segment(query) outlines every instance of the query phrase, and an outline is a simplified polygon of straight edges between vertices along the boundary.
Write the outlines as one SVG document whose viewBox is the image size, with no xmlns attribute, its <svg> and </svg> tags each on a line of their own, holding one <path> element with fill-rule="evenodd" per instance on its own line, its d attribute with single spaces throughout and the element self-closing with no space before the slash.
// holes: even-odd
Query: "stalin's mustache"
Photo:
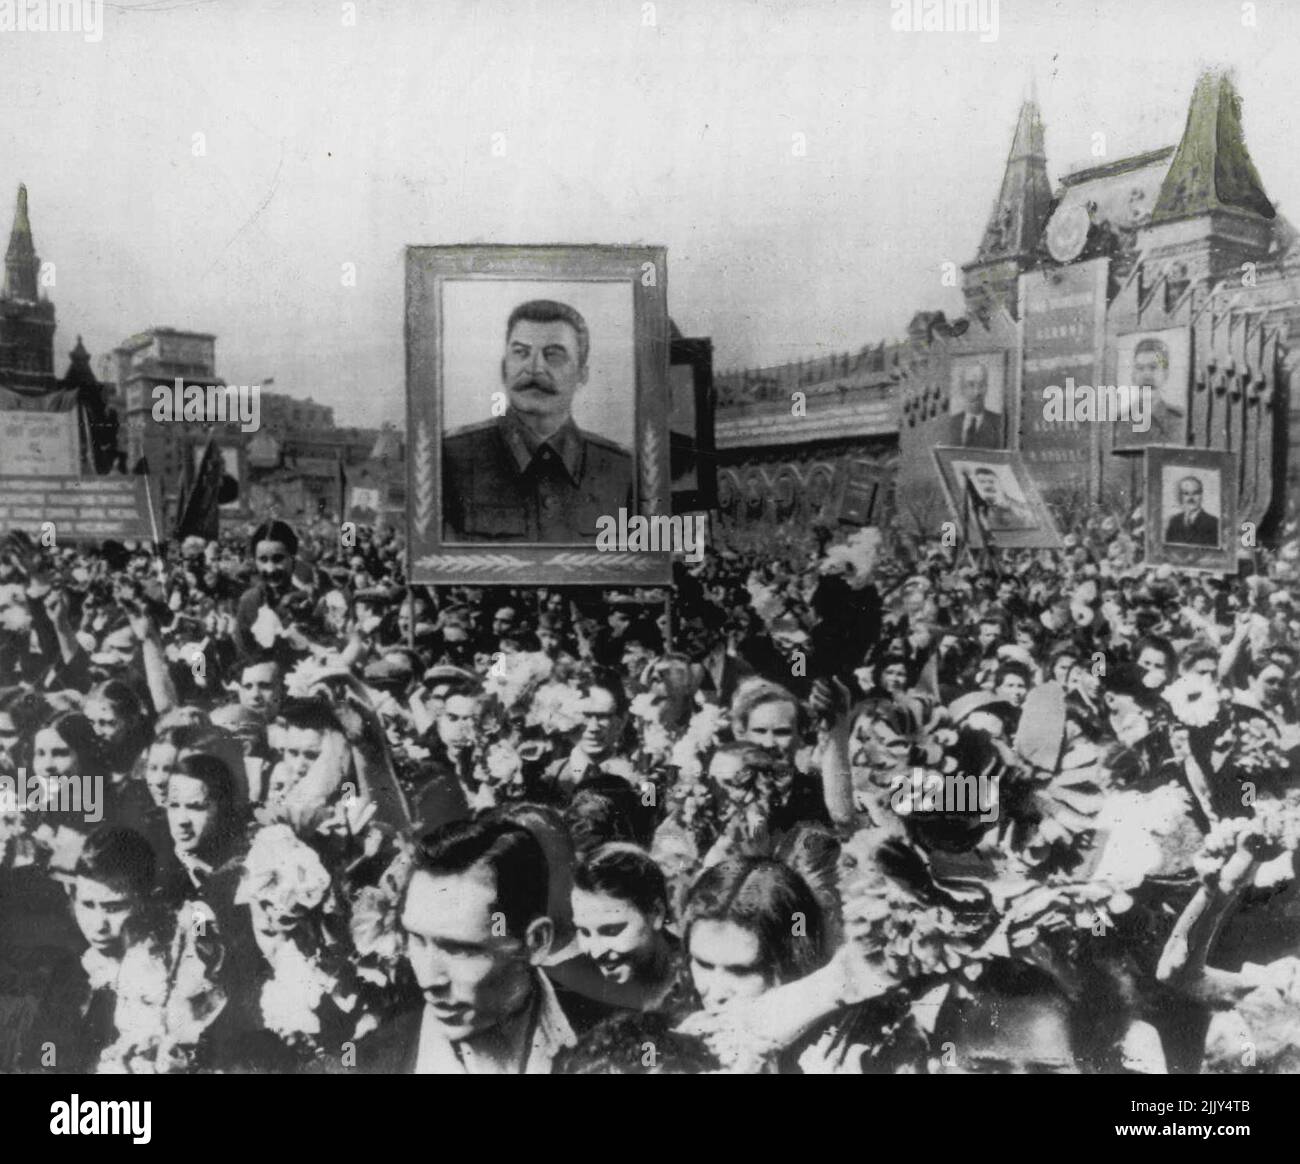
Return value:
<svg viewBox="0 0 1300 1164">
<path fill-rule="evenodd" d="M 557 390 L 549 380 L 543 379 L 532 374 L 528 374 L 516 381 L 514 386 L 517 391 L 535 390 L 545 394 L 554 395 L 558 394 Z"/>
</svg>

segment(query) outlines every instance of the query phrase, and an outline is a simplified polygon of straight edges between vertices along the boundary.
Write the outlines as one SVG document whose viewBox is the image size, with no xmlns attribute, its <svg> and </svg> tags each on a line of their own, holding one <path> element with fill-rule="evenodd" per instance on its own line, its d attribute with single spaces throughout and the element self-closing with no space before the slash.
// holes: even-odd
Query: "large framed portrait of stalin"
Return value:
<svg viewBox="0 0 1300 1164">
<path fill-rule="evenodd" d="M 465 245 L 407 247 L 408 532 L 412 583 L 659 585 L 671 581 L 671 546 L 666 538 L 636 537 L 639 519 L 671 516 L 668 422 L 669 327 L 666 298 L 666 254 L 662 247 Z"/>
<path fill-rule="evenodd" d="M 1237 512 L 1237 454 L 1231 451 L 1148 445 L 1145 450 L 1145 557 L 1148 564 L 1169 564 L 1184 570 L 1235 575 L 1240 534 Z"/>
</svg>

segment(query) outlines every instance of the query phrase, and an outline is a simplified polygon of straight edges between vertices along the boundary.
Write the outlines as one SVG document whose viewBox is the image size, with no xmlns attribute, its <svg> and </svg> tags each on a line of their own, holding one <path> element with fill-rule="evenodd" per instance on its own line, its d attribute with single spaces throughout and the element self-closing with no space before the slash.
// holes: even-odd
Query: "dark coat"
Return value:
<svg viewBox="0 0 1300 1164">
<path fill-rule="evenodd" d="M 951 416 L 948 420 L 945 443 L 952 446 L 991 449 L 999 449 L 1007 447 L 1003 435 L 1003 417 L 1002 413 L 985 410 L 980 415 L 978 422 L 969 440 L 964 439 L 964 431 L 967 420 L 967 413 L 963 411 Z"/>
<path fill-rule="evenodd" d="M 616 517 L 620 507 L 633 514 L 633 464 L 631 454 L 611 441 L 577 428 L 572 421 L 534 451 L 527 448 L 518 426 L 508 415 L 452 432 L 443 441 L 443 540 L 451 542 L 523 542 L 568 543 L 594 542 L 598 532 L 596 520 L 605 515 Z"/>
<path fill-rule="evenodd" d="M 363 1074 L 413 1074 L 417 1063 L 424 1005 L 421 999 L 393 1017 L 357 1045 L 357 1070 Z M 560 1007 L 574 1032 L 579 1037 L 599 1022 L 617 1012 L 617 1008 L 582 996 L 558 984 L 547 968 L 547 973 Z"/>
<path fill-rule="evenodd" d="M 1170 519 L 1165 532 L 1165 542 L 1177 544 L 1216 547 L 1219 543 L 1219 520 L 1202 509 L 1190 523 L 1181 512 Z"/>
</svg>

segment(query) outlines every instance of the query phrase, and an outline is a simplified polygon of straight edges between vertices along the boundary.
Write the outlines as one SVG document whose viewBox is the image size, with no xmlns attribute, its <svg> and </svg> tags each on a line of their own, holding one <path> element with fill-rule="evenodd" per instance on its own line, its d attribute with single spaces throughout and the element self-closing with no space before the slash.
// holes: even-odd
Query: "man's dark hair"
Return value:
<svg viewBox="0 0 1300 1164">
<path fill-rule="evenodd" d="M 636 1011 L 617 1014 L 599 1023 L 584 1034 L 573 1048 L 562 1052 L 555 1064 L 556 1073 L 581 1075 L 604 1074 L 705 1074 L 720 1071 L 722 1063 L 713 1056 L 703 1038 L 684 1034 L 673 1029 L 678 1017 L 665 1013 Z"/>
<path fill-rule="evenodd" d="M 652 810 L 644 804 L 641 793 L 621 777 L 607 773 L 598 773 L 580 781 L 564 813 L 576 850 L 585 853 L 603 844 L 614 841 L 627 841 L 647 849 L 652 839 L 655 823 Z"/>
<path fill-rule="evenodd" d="M 1186 671 L 1191 669 L 1198 662 L 1205 659 L 1213 660 L 1217 663 L 1221 654 L 1221 649 L 1207 642 L 1198 643 L 1194 642 L 1185 648 L 1179 661 L 1181 668 Z"/>
<path fill-rule="evenodd" d="M 529 924 L 547 913 L 549 874 L 545 852 L 535 837 L 521 826 L 499 819 L 484 819 L 450 822 L 425 835 L 420 843 L 414 871 L 439 876 L 462 874 L 481 864 L 492 870 L 495 884 L 494 912 L 502 912 L 510 936 L 522 938 Z"/>
<path fill-rule="evenodd" d="M 34 733 L 41 721 L 49 716 L 50 708 L 41 695 L 24 687 L 16 686 L 0 690 L 0 711 L 11 716 L 16 730 L 23 736 L 29 736 Z"/>
<path fill-rule="evenodd" d="M 279 718 L 285 727 L 323 732 L 343 730 L 333 706 L 323 698 L 295 698 L 284 701 Z"/>
<path fill-rule="evenodd" d="M 444 695 L 444 702 L 456 696 L 477 699 L 485 695 L 485 688 L 480 680 L 473 678 L 464 678 L 462 679 L 453 679 L 446 684 Z"/>
<path fill-rule="evenodd" d="M 668 910 L 668 896 L 665 876 L 657 863 L 647 852 L 633 844 L 613 843 L 603 845 L 587 853 L 578 863 L 574 873 L 574 887 L 585 892 L 611 897 L 633 904 L 642 914 L 649 915 L 660 909 L 666 917 Z"/>
<path fill-rule="evenodd" d="M 1251 661 L 1248 668 L 1251 678 L 1257 678 L 1270 668 L 1278 668 L 1283 670 L 1285 676 L 1286 668 L 1284 663 L 1275 659 L 1270 653 L 1266 653 Z"/>
<path fill-rule="evenodd" d="M 1148 634 L 1139 639 L 1133 649 L 1133 661 L 1137 661 L 1145 650 L 1155 650 L 1164 657 L 1167 669 L 1173 672 L 1177 663 L 1177 655 L 1169 640 L 1161 636 L 1153 634 Z"/>
<path fill-rule="evenodd" d="M 255 557 L 258 544 L 264 541 L 277 542 L 283 544 L 290 555 L 296 556 L 299 548 L 299 540 L 291 526 L 281 520 L 270 520 L 259 525 L 254 531 L 249 540 L 249 555 Z"/>
<path fill-rule="evenodd" d="M 1133 662 L 1118 662 L 1107 666 L 1100 676 L 1101 688 L 1104 693 L 1127 696 L 1135 700 L 1141 707 L 1149 709 L 1156 706 L 1159 698 L 1158 693 L 1145 685 L 1145 673 Z"/>
<path fill-rule="evenodd" d="M 607 692 L 613 697 L 616 715 L 621 718 L 626 716 L 630 705 L 627 693 L 621 678 L 617 672 L 607 667 L 594 667 L 583 676 L 578 685 L 582 697 L 588 697 L 592 689 L 599 689 Z"/>
<path fill-rule="evenodd" d="M 589 331 L 583 315 L 570 306 L 558 301 L 541 299 L 528 301 L 515 307 L 508 318 L 506 333 L 507 343 L 516 323 L 522 321 L 542 323 L 559 322 L 567 323 L 574 329 L 577 338 L 579 367 L 586 368 L 590 347 Z"/>
<path fill-rule="evenodd" d="M 74 867 L 74 875 L 125 889 L 134 897 L 141 899 L 146 898 L 153 888 L 156 874 L 156 858 L 153 848 L 146 838 L 133 829 L 102 825 L 89 834 Z"/>
<path fill-rule="evenodd" d="M 1021 662 L 1014 660 L 1008 660 L 1001 663 L 995 671 L 994 686 L 999 686 L 1008 675 L 1015 675 L 1020 677 L 1025 683 L 1027 687 L 1032 685 L 1032 672 L 1030 668 Z"/>
<path fill-rule="evenodd" d="M 637 644 L 642 646 L 653 654 L 658 654 L 663 651 L 664 645 L 662 633 L 654 622 L 645 618 L 633 620 L 622 636 L 623 645 Z"/>
<path fill-rule="evenodd" d="M 244 674 L 248 669 L 268 665 L 274 665 L 277 669 L 277 678 L 283 683 L 285 676 L 285 667 L 283 661 L 271 655 L 263 655 L 261 656 L 246 656 L 239 660 L 237 673 L 239 681 L 243 681 Z"/>
</svg>

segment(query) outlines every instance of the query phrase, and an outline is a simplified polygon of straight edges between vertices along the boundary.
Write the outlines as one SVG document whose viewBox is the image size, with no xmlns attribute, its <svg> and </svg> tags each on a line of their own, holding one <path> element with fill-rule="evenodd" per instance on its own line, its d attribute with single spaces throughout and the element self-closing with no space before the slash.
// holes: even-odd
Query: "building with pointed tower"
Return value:
<svg viewBox="0 0 1300 1164">
<path fill-rule="evenodd" d="M 1235 453 L 1239 515 L 1266 542 L 1280 532 L 1288 494 L 1300 497 L 1299 457 L 1300 415 L 1291 386 L 1300 358 L 1300 237 L 1271 203 L 1242 133 L 1240 102 L 1230 72 L 1209 68 L 1195 82 L 1180 140 L 1162 148 L 1067 173 L 1053 187 L 1048 175 L 1044 125 L 1033 91 L 1019 109 L 1001 184 L 961 283 L 967 317 L 951 321 L 935 309 L 916 311 L 904 337 L 835 356 L 715 376 L 720 522 L 742 541 L 771 545 L 774 532 L 803 538 L 814 525 L 833 527 L 862 519 L 862 481 L 879 482 L 872 495 L 900 525 L 932 533 L 952 515 L 937 478 L 933 449 L 979 431 L 982 445 L 1018 451 L 1060 518 L 1070 523 L 1103 512 L 1127 516 L 1142 497 L 1141 449 L 1156 444 Z M 1045 392 L 1067 378 L 1099 388 L 1133 382 L 1141 358 L 1153 361 L 1159 383 L 1148 433 L 1126 424 L 1049 420 Z M 970 395 L 984 401 L 977 426 L 966 412 Z"/>
<path fill-rule="evenodd" d="M 1014 314 L 1019 273 L 1037 264 L 1041 238 L 1054 201 L 1047 169 L 1043 125 L 1035 94 L 1031 94 L 1021 107 L 998 197 L 992 209 L 974 260 L 963 267 L 963 290 L 971 315 L 985 321 L 1003 304 Z"/>
<path fill-rule="evenodd" d="M 0 303 L 0 407 L 26 411 L 77 412 L 76 427 L 83 474 L 105 473 L 121 461 L 117 454 L 117 416 L 107 405 L 103 389 L 91 369 L 91 358 L 79 335 L 75 347 L 69 354 L 69 367 L 62 379 L 56 376 L 54 360 L 55 308 L 43 292 L 49 268 L 43 267 L 36 251 L 29 211 L 27 187 L 20 184 L 5 262 L 5 273 Z"/>
<path fill-rule="evenodd" d="M 53 343 L 56 324 L 54 305 L 41 294 L 41 263 L 35 249 L 29 213 L 27 188 L 20 184 L 9 242 L 6 253 L 3 292 L 0 296 L 0 379 L 9 384 L 53 391 L 55 387 Z"/>
</svg>

